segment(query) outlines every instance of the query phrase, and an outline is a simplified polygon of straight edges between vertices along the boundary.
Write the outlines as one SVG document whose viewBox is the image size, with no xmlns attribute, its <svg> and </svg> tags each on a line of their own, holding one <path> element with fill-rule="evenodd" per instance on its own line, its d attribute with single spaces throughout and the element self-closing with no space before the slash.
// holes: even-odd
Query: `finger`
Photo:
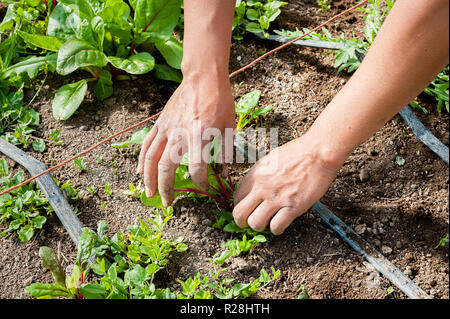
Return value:
<svg viewBox="0 0 450 319">
<path fill-rule="evenodd" d="M 249 215 L 260 205 L 263 200 L 264 199 L 260 197 L 255 195 L 250 194 L 241 201 L 234 207 L 233 212 L 233 216 L 235 221 L 238 226 L 242 228 L 247 228 L 248 224 L 247 220 Z"/>
<path fill-rule="evenodd" d="M 233 195 L 234 201 L 234 205 L 237 206 L 251 191 L 254 185 L 253 176 L 252 178 L 251 171 L 243 178 L 243 179 L 237 188 Z"/>
<path fill-rule="evenodd" d="M 179 163 L 179 160 L 177 161 L 173 158 L 172 154 L 174 151 L 177 152 L 178 156 L 177 158 L 181 159 L 181 145 L 172 142 L 168 142 L 158 164 L 158 189 L 161 196 L 162 203 L 165 208 L 171 205 L 174 199 L 174 189 L 173 189 L 175 177 L 175 173 Z"/>
<path fill-rule="evenodd" d="M 247 220 L 249 227 L 256 231 L 262 231 L 266 228 L 270 221 L 273 216 L 278 212 L 281 207 L 273 202 L 265 200 L 251 213 Z"/>
<path fill-rule="evenodd" d="M 290 224 L 299 216 L 298 212 L 292 209 L 293 208 L 284 207 L 277 212 L 270 222 L 270 231 L 275 235 L 281 235 Z"/>
<path fill-rule="evenodd" d="M 207 177 L 207 163 L 203 157 L 202 150 L 209 146 L 210 143 L 202 141 L 200 145 L 199 141 L 194 142 L 193 139 L 190 139 L 189 144 L 189 166 L 188 170 L 192 180 L 195 185 L 202 190 L 207 191 L 209 188 L 209 183 Z"/>
<path fill-rule="evenodd" d="M 144 167 L 145 155 L 157 134 L 158 130 L 157 126 L 155 124 L 150 131 L 146 136 L 142 144 L 138 160 L 137 174 L 143 174 L 144 172 Z"/>
<path fill-rule="evenodd" d="M 155 195 L 157 187 L 158 163 L 165 148 L 166 142 L 166 138 L 159 134 L 158 134 L 150 146 L 145 155 L 144 164 L 144 180 L 146 196 L 148 197 L 152 197 Z"/>
</svg>

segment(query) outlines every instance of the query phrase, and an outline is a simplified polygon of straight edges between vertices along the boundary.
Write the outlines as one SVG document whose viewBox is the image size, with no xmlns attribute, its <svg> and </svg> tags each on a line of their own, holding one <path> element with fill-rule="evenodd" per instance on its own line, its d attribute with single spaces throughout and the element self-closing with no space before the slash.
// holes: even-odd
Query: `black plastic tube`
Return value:
<svg viewBox="0 0 450 319">
<path fill-rule="evenodd" d="M 69 234 L 73 242 L 77 245 L 81 236 L 82 230 L 82 225 L 69 204 L 54 181 L 49 172 L 35 180 L 53 208 L 57 216 Z M 30 174 L 34 176 L 46 170 L 47 169 L 46 165 L 11 144 L 0 138 L 0 152 L 4 154 L 27 169 Z"/>
<path fill-rule="evenodd" d="M 411 280 L 406 276 L 394 265 L 379 252 L 369 243 L 356 233 L 353 229 L 348 226 L 330 210 L 318 200 L 310 209 L 316 215 L 329 227 L 345 242 L 353 249 L 362 255 L 376 270 L 382 274 L 411 299 L 428 299 L 432 297 L 428 295 Z M 257 154 L 254 146 L 247 143 L 243 137 L 236 133 L 234 143 L 236 149 L 247 157 L 249 161 L 256 162 L 256 159 L 253 154 Z"/>
</svg>

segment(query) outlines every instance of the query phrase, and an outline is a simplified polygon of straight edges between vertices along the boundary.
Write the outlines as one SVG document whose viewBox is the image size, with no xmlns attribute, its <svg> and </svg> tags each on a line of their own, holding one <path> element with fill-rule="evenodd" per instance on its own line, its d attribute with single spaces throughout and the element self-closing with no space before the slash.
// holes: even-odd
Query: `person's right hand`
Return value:
<svg viewBox="0 0 450 319">
<path fill-rule="evenodd" d="M 184 152 L 189 151 L 189 172 L 195 185 L 206 191 L 209 187 L 207 176 L 207 157 L 201 153 L 209 153 L 209 145 L 213 136 L 207 136 L 202 140 L 202 134 L 209 129 L 215 129 L 215 134 L 224 137 L 225 128 L 235 128 L 235 112 L 230 83 L 228 76 L 218 76 L 207 74 L 202 74 L 194 77 L 186 76 L 181 84 L 169 100 L 158 119 L 142 144 L 137 172 L 144 175 L 145 192 L 147 197 L 153 197 L 158 189 L 165 207 L 170 206 L 174 198 L 174 192 L 173 188 L 175 173 Z M 222 144 L 227 141 L 223 137 Z"/>
</svg>

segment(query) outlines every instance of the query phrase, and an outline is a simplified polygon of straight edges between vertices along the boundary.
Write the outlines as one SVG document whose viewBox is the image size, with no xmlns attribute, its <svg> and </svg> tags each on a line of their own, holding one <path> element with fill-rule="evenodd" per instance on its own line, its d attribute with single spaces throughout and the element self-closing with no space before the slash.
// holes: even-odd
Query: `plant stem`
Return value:
<svg viewBox="0 0 450 319">
<path fill-rule="evenodd" d="M 231 196 L 226 188 L 223 184 L 220 177 L 217 173 L 213 165 L 210 165 L 213 172 L 217 181 L 218 181 L 219 185 L 225 196 L 227 200 L 232 198 L 231 197 Z"/>
<path fill-rule="evenodd" d="M 199 194 L 207 196 L 213 198 L 213 199 L 227 207 L 227 209 L 232 210 L 232 209 L 229 205 L 224 199 L 211 194 L 207 192 L 204 192 L 196 189 L 190 188 L 185 189 L 173 190 L 176 192 L 190 192 Z"/>
</svg>

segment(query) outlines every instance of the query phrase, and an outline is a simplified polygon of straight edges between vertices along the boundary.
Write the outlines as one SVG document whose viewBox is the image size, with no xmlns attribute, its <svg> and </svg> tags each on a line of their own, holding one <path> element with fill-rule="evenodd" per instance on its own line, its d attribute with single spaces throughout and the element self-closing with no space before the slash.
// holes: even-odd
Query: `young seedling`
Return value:
<svg viewBox="0 0 450 319">
<path fill-rule="evenodd" d="M 60 131 L 58 129 L 54 129 L 50 132 L 49 137 L 49 139 L 53 141 L 55 144 L 56 145 L 60 145 L 58 146 L 64 145 L 64 141 L 60 136 Z"/>
<path fill-rule="evenodd" d="M 237 125 L 236 127 L 238 131 L 243 129 L 253 120 L 258 116 L 264 115 L 273 110 L 273 106 L 270 105 L 265 107 L 257 108 L 257 106 L 261 96 L 261 90 L 256 90 L 242 96 L 240 100 L 235 104 L 235 110 L 238 117 Z"/>
<path fill-rule="evenodd" d="M 140 181 L 136 187 L 133 183 L 129 183 L 129 190 L 125 190 L 123 193 L 123 194 L 136 198 L 140 198 L 143 191 L 144 191 L 142 187 L 141 183 Z"/>
<path fill-rule="evenodd" d="M 99 189 L 94 186 L 88 186 L 87 189 L 91 196 L 92 197 L 93 197 L 97 194 L 98 190 Z"/>
<path fill-rule="evenodd" d="M 87 166 L 83 158 L 79 157 L 74 160 L 74 164 L 75 162 L 76 166 L 72 167 L 79 170 L 82 172 L 86 172 L 87 170 Z"/>
<path fill-rule="evenodd" d="M 104 189 L 107 196 L 111 196 L 112 194 L 111 184 L 108 182 L 107 181 L 104 185 Z"/>
</svg>

